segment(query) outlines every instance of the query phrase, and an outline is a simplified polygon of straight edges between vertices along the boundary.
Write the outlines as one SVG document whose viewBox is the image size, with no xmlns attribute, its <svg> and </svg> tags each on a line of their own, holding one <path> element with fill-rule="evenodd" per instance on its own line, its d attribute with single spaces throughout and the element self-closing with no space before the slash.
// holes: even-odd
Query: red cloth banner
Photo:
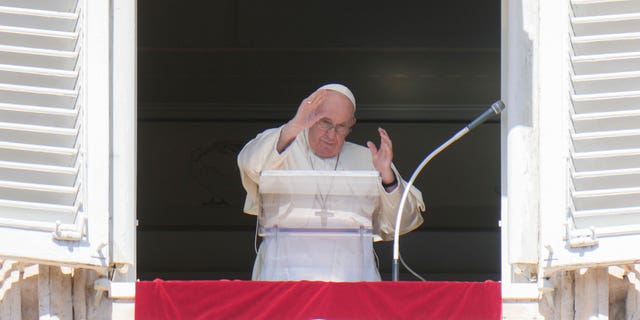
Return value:
<svg viewBox="0 0 640 320">
<path fill-rule="evenodd" d="M 137 282 L 136 289 L 135 314 L 137 320 L 152 319 L 190 320 L 203 319 L 429 319 L 433 320 L 446 319 L 465 319 L 482 320 L 501 319 L 501 283 L 492 281 L 480 282 L 344 282 L 340 283 L 309 281 L 271 282 L 265 281 L 169 281 L 155 280 Z"/>
</svg>

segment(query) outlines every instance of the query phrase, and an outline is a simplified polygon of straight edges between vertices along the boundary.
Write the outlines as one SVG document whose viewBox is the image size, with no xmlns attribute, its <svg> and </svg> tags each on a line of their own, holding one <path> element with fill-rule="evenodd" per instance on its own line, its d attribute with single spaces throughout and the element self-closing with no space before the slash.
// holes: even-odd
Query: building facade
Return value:
<svg viewBox="0 0 640 320">
<path fill-rule="evenodd" d="M 135 94 L 136 46 L 136 20 L 135 1 L 96 1 L 74 0 L 48 1 L 31 0 L 27 1 L 0 1 L 0 119 L 0 265 L 0 319 L 120 319 L 133 318 L 136 273 L 135 269 L 136 111 Z"/>
<path fill-rule="evenodd" d="M 639 317 L 638 283 L 640 252 L 636 245 L 640 239 L 640 178 L 640 112 L 640 37 L 640 2 L 588 0 L 556 1 L 504 1 L 502 8 L 502 95 L 508 108 L 502 119 L 502 281 L 505 319 L 539 318 L 556 319 L 635 319 Z"/>
<path fill-rule="evenodd" d="M 502 0 L 502 99 L 508 107 L 502 116 L 502 265 L 503 317 L 507 319 L 640 319 L 640 204 L 640 0 Z M 136 74 L 136 1 L 118 0 L 0 1 L 0 250 L 0 319 L 133 319 L 136 271 Z"/>
</svg>

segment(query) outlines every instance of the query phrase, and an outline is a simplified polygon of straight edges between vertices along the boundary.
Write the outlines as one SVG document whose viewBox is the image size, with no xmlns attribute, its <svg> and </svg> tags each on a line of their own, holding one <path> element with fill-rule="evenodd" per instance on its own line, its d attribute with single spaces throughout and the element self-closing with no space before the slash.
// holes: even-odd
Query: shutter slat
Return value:
<svg viewBox="0 0 640 320">
<path fill-rule="evenodd" d="M 621 72 L 630 72 L 640 70 L 640 52 L 627 52 L 623 53 L 577 56 L 572 58 L 572 64 L 575 74 L 600 74 L 610 72 L 616 73 Z"/>
<path fill-rule="evenodd" d="M 64 12 L 75 12 L 79 0 L 58 0 L 54 1 L 50 0 L 31 0 L 27 1 L 23 0 L 2 0 L 1 2 L 3 6 L 19 8 L 53 11 Z"/>
<path fill-rule="evenodd" d="M 22 86 L 0 83 L 0 96 L 2 96 L 1 102 L 11 104 L 36 105 L 46 107 L 69 108 L 74 108 L 78 95 L 78 88 L 71 90 L 26 86 Z"/>
<path fill-rule="evenodd" d="M 635 110 L 631 111 L 625 111 L 603 112 L 590 113 L 573 115 L 573 123 L 575 132 L 579 133 L 584 132 L 613 131 L 626 130 L 633 130 L 638 128 L 638 123 L 640 123 L 640 110 Z"/>
<path fill-rule="evenodd" d="M 640 167 L 638 168 L 610 170 L 592 171 L 580 172 L 573 174 L 573 184 L 576 191 L 597 190 L 608 189 L 640 187 Z"/>
<path fill-rule="evenodd" d="M 25 28 L 6 26 L 0 25 L 0 42 L 5 45 L 37 48 L 53 50 L 73 51 L 75 49 L 78 38 L 78 32 L 69 32 L 55 31 L 40 29 Z"/>
<path fill-rule="evenodd" d="M 68 206 L 52 204 L 29 202 L 15 201 L 0 199 L 0 225 L 6 225 L 8 219 L 15 220 L 12 225 L 20 225 L 16 222 L 22 220 L 22 226 L 27 226 L 24 222 L 28 222 L 30 226 L 34 222 L 47 223 L 38 229 L 46 226 L 46 230 L 54 230 L 53 224 L 59 222 L 68 224 L 73 223 L 79 209 L 78 205 L 72 206 Z M 1 220 L 5 220 L 4 224 Z"/>
<path fill-rule="evenodd" d="M 603 189 L 596 190 L 578 191 L 573 192 L 573 200 L 575 209 L 579 211 L 581 210 L 608 209 L 617 208 L 619 209 L 633 207 L 640 207 L 640 187 L 635 188 Z"/>
<path fill-rule="evenodd" d="M 75 87 L 78 76 L 78 71 L 74 70 L 69 71 L 56 69 L 28 67 L 12 65 L 0 64 L 0 81 L 9 84 L 27 86 L 40 87 L 71 90 Z"/>
<path fill-rule="evenodd" d="M 584 94 L 580 95 L 572 94 L 571 97 L 574 112 L 578 114 L 585 113 L 607 111 L 612 111 L 633 110 L 637 109 L 640 104 L 640 91 L 630 91 L 626 92 L 605 93 L 591 94 Z"/>
<path fill-rule="evenodd" d="M 625 233 L 637 233 L 637 231 L 640 226 L 640 207 L 630 208 L 593 210 L 575 211 L 573 213 L 576 222 L 576 227 L 582 229 L 586 229 L 597 226 L 601 228 L 610 228 L 631 225 Z M 605 231 L 599 234 L 609 234 Z"/>
<path fill-rule="evenodd" d="M 576 153 L 573 154 L 573 165 L 577 171 L 592 171 L 609 170 L 635 168 L 640 164 L 640 149 L 621 149 L 623 150 L 603 151 Z"/>
<path fill-rule="evenodd" d="M 624 14 L 634 12 L 638 12 L 640 7 L 640 0 L 629 0 L 625 1 L 617 0 L 572 0 L 571 2 L 574 16 L 578 17 L 591 16 L 600 16 Z"/>
<path fill-rule="evenodd" d="M 576 36 L 611 34 L 616 34 L 631 33 L 639 29 L 640 29 L 640 13 L 629 13 L 627 14 L 620 14 L 596 16 L 578 17 L 572 19 L 573 31 Z"/>
<path fill-rule="evenodd" d="M 585 55 L 604 54 L 624 52 L 636 52 L 640 51 L 640 32 L 634 32 L 636 33 L 612 34 L 597 35 L 572 37 L 572 46 L 576 55 Z"/>
<path fill-rule="evenodd" d="M 0 122 L 0 140 L 19 143 L 29 144 L 50 146 L 67 148 L 71 148 L 75 145 L 79 129 L 77 128 L 66 128 L 42 126 Z"/>
<path fill-rule="evenodd" d="M 3 63 L 31 67 L 45 67 L 63 70 L 73 70 L 76 65 L 79 52 L 77 51 L 72 51 L 54 50 L 34 48 L 13 46 L 4 45 L 0 45 L 0 59 Z"/>
<path fill-rule="evenodd" d="M 634 71 L 632 72 L 602 73 L 598 74 L 590 74 L 573 76 L 573 85 L 576 94 L 591 94 L 615 92 L 621 92 L 634 90 L 640 87 L 640 71 Z"/>
<path fill-rule="evenodd" d="M 30 183 L 65 186 L 74 186 L 79 171 L 77 167 L 67 167 L 36 164 L 32 164 L 21 162 L 0 161 L 0 176 L 2 176 L 4 180 L 11 181 L 18 181 Z"/>
<path fill-rule="evenodd" d="M 580 133 L 572 135 L 573 142 L 573 146 L 576 152 L 613 151 L 611 150 L 636 149 L 640 148 L 640 129 L 636 130 L 609 131 L 599 132 Z"/>
<path fill-rule="evenodd" d="M 0 25 L 37 29 L 45 28 L 50 30 L 71 32 L 75 29 L 78 17 L 78 14 L 74 12 L 62 12 L 45 10 L 0 6 Z"/>
<path fill-rule="evenodd" d="M 72 109 L 50 108 L 36 106 L 24 105 L 6 104 L 0 103 L 0 117 L 3 121 L 10 122 L 46 126 L 61 127 L 70 128 L 75 127 L 78 115 L 78 109 Z"/>
<path fill-rule="evenodd" d="M 22 161 L 27 163 L 40 164 L 47 164 L 63 166 L 74 166 L 76 162 L 79 152 L 77 147 L 71 148 L 54 147 L 41 145 L 17 143 L 2 141 L 0 141 L 0 159 L 11 161 Z"/>
<path fill-rule="evenodd" d="M 7 200 L 18 201 L 41 203 L 72 206 L 75 202 L 78 191 L 79 185 L 71 187 L 41 184 L 19 182 L 0 180 L 0 198 Z"/>
</svg>

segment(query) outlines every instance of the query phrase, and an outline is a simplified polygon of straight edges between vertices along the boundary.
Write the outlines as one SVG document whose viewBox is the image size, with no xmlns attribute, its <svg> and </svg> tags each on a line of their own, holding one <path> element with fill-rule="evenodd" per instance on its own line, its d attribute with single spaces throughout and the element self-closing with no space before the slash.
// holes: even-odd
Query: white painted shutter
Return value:
<svg viewBox="0 0 640 320">
<path fill-rule="evenodd" d="M 0 0 L 0 256 L 30 261 L 76 265 L 106 266 L 109 262 L 108 239 L 109 229 L 109 79 L 108 30 L 109 14 L 107 1 L 61 0 Z"/>
<path fill-rule="evenodd" d="M 632 261 L 640 256 L 640 219 L 640 0 L 617 1 L 589 0 L 572 0 L 571 33 L 569 49 L 572 68 L 571 83 L 571 117 L 570 134 L 571 144 L 569 170 L 569 219 L 566 230 L 567 246 L 577 253 L 575 262 L 606 263 Z"/>
</svg>

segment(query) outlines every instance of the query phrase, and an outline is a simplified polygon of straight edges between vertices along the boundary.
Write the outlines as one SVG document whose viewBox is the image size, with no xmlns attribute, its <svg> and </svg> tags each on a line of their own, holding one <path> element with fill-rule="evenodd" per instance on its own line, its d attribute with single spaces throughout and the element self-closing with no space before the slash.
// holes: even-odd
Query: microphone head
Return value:
<svg viewBox="0 0 640 320">
<path fill-rule="evenodd" d="M 501 113 L 506 107 L 504 103 L 500 100 L 494 102 L 491 107 L 493 111 L 494 111 L 496 115 Z"/>
<path fill-rule="evenodd" d="M 474 120 L 466 127 L 470 130 L 471 130 L 475 128 L 492 117 L 501 113 L 505 108 L 505 107 L 504 103 L 500 100 L 498 100 L 491 105 L 491 107 L 484 111 L 479 117 Z"/>
</svg>

